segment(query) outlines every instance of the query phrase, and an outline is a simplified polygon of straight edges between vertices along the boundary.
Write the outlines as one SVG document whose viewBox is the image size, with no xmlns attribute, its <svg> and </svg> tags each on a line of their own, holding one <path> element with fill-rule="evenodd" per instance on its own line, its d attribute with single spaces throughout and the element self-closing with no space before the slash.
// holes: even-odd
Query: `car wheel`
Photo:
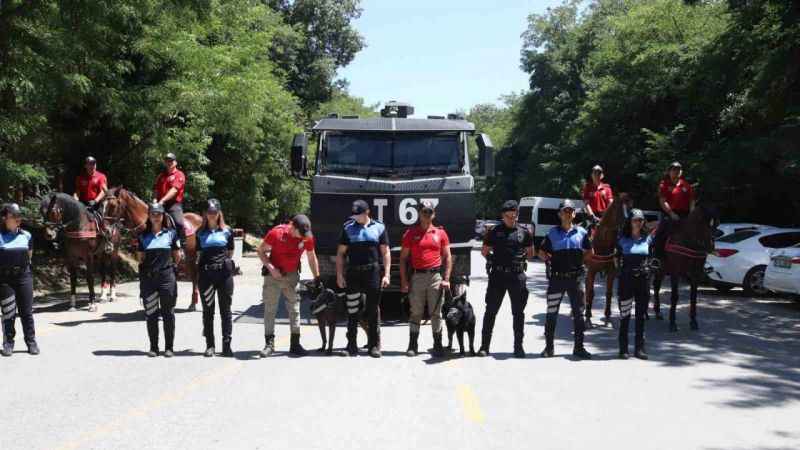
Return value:
<svg viewBox="0 0 800 450">
<path fill-rule="evenodd" d="M 764 286 L 764 281 L 766 266 L 764 265 L 758 265 L 749 270 L 744 279 L 743 287 L 746 294 L 752 296 L 766 296 L 769 292 Z"/>
</svg>

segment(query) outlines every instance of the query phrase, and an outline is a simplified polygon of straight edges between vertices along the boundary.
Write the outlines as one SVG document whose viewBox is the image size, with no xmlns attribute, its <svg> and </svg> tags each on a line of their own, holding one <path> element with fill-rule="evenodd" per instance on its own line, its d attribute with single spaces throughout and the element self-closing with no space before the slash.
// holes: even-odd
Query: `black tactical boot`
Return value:
<svg viewBox="0 0 800 450">
<path fill-rule="evenodd" d="M 349 356 L 358 356 L 359 350 L 357 343 L 358 324 L 357 319 L 351 317 L 348 322 L 347 335 L 347 346 L 346 350 Z"/>
<path fill-rule="evenodd" d="M 408 349 L 406 353 L 407 356 L 412 357 L 416 356 L 418 352 L 418 342 L 419 332 L 410 332 L 409 343 Z"/>
<path fill-rule="evenodd" d="M 434 333 L 433 336 L 434 344 L 432 352 L 432 357 L 440 358 L 444 357 L 444 350 L 442 344 L 442 333 Z"/>
<path fill-rule="evenodd" d="M 231 346 L 231 338 L 224 338 L 223 341 L 223 345 L 222 356 L 227 357 L 233 357 L 234 355 Z"/>
<path fill-rule="evenodd" d="M 635 351 L 634 356 L 639 359 L 645 360 L 649 359 L 645 349 L 644 328 L 644 320 L 638 319 L 637 318 L 635 326 Z"/>
<path fill-rule="evenodd" d="M 40 354 L 40 350 L 36 341 L 35 340 L 31 340 L 27 342 L 28 352 L 31 355 L 38 355 Z"/>
<path fill-rule="evenodd" d="M 629 326 L 630 318 L 626 317 L 621 319 L 620 327 L 619 342 L 619 359 L 629 359 L 629 339 L 628 335 L 629 331 Z"/>
<path fill-rule="evenodd" d="M 289 353 L 296 356 L 306 356 L 308 352 L 301 346 L 300 341 L 300 334 L 295 334 L 291 334 L 290 348 Z"/>
<path fill-rule="evenodd" d="M 555 324 L 556 326 L 555 320 L 549 319 L 551 320 L 546 320 L 545 329 L 545 335 L 546 345 L 544 349 L 540 354 L 541 357 L 549 358 L 554 356 L 554 340 Z"/>
<path fill-rule="evenodd" d="M 265 346 L 261 352 L 259 353 L 260 357 L 264 358 L 269 356 L 274 353 L 274 335 L 265 335 Z"/>
<path fill-rule="evenodd" d="M 0 354 L 5 357 L 9 357 L 12 356 L 14 347 L 14 342 L 12 341 L 4 341 L 2 347 L 2 351 L 0 351 Z"/>
<path fill-rule="evenodd" d="M 154 357 L 159 355 L 159 335 L 158 320 L 148 318 L 147 323 L 147 327 L 148 335 L 150 343 L 150 349 L 147 355 L 150 357 Z"/>
<path fill-rule="evenodd" d="M 490 334 L 483 334 L 481 346 L 478 352 L 478 357 L 487 357 L 490 353 L 490 346 L 492 335 Z"/>
</svg>

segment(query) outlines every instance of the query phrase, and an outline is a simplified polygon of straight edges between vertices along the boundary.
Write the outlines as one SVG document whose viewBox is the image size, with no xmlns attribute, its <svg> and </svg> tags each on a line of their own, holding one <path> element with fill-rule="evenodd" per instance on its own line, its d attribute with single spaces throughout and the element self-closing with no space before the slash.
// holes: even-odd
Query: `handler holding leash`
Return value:
<svg viewBox="0 0 800 450">
<path fill-rule="evenodd" d="M 214 320 L 215 308 L 215 297 L 218 297 L 221 320 L 223 356 L 232 357 L 233 353 L 231 348 L 232 332 L 232 319 L 231 308 L 234 285 L 233 277 L 235 268 L 232 258 L 234 247 L 233 232 L 225 223 L 220 203 L 217 199 L 209 199 L 203 219 L 203 223 L 197 235 L 200 254 L 198 267 L 199 271 L 198 284 L 202 299 L 203 315 L 203 333 L 206 339 L 205 357 L 213 357 L 215 352 Z"/>
<path fill-rule="evenodd" d="M 34 322 L 32 306 L 33 300 L 33 279 L 31 270 L 32 240 L 30 233 L 20 228 L 21 222 L 21 209 L 16 203 L 3 204 L 0 210 L 0 263 L 0 305 L 4 334 L 1 355 L 7 357 L 13 355 L 15 332 L 15 320 L 18 312 L 21 319 L 25 341 L 30 355 L 38 355 L 40 351 L 35 338 Z"/>
<path fill-rule="evenodd" d="M 358 356 L 357 336 L 358 320 L 361 312 L 365 310 L 368 323 L 368 345 L 370 357 L 381 358 L 379 318 L 380 289 L 387 287 L 390 281 L 390 267 L 391 263 L 387 231 L 384 224 L 371 218 L 368 204 L 362 200 L 355 200 L 351 207 L 352 218 L 345 223 L 340 236 L 336 260 L 337 284 L 340 289 L 346 290 L 346 304 L 348 312 L 347 351 L 350 356 Z M 347 271 L 345 277 L 345 258 L 347 258 Z M 384 274 L 381 276 L 381 260 Z"/>
<path fill-rule="evenodd" d="M 266 357 L 274 353 L 274 325 L 281 292 L 286 298 L 291 331 L 290 353 L 296 356 L 305 356 L 308 352 L 300 345 L 300 303 L 295 290 L 299 280 L 300 260 L 301 256 L 305 251 L 314 280 L 319 283 L 319 266 L 315 251 L 315 241 L 311 232 L 311 223 L 307 216 L 298 213 L 289 223 L 276 226 L 267 233 L 258 249 L 258 254 L 264 267 L 261 272 L 264 277 L 262 299 L 264 306 L 265 348 L 260 352 L 260 357 Z"/>
<path fill-rule="evenodd" d="M 487 356 L 490 352 L 490 346 L 495 319 L 507 291 L 510 297 L 513 319 L 514 343 L 514 356 L 523 359 L 526 355 L 523 347 L 524 327 L 524 310 L 529 295 L 526 276 L 527 260 L 534 257 L 533 236 L 530 230 L 517 222 L 518 203 L 512 199 L 502 205 L 502 222 L 488 231 L 485 236 L 481 253 L 487 259 L 488 285 L 485 299 L 486 303 L 482 332 L 482 342 L 478 356 Z"/>
<path fill-rule="evenodd" d="M 433 202 L 423 201 L 420 205 L 419 223 L 406 231 L 402 239 L 402 248 L 400 256 L 400 264 L 401 292 L 409 293 L 410 309 L 409 327 L 410 335 L 407 356 L 416 356 L 418 352 L 418 339 L 420 331 L 420 324 L 426 306 L 430 316 L 434 344 L 432 356 L 439 357 L 445 356 L 442 344 L 442 304 L 440 300 L 443 289 L 450 289 L 449 281 L 452 270 L 452 259 L 449 244 L 449 238 L 445 230 L 432 224 L 435 214 Z M 411 281 L 409 286 L 407 271 L 409 255 L 411 259 Z M 444 276 L 442 276 L 442 266 L 444 266 Z"/>
<path fill-rule="evenodd" d="M 177 283 L 174 268 L 181 260 L 180 243 L 177 232 L 167 226 L 164 207 L 158 203 L 152 203 L 149 208 L 149 216 L 145 231 L 139 237 L 139 245 L 137 255 L 139 261 L 140 291 L 147 323 L 147 329 L 150 342 L 150 350 L 147 356 L 154 357 L 159 355 L 159 332 L 158 323 L 159 315 L 163 320 L 165 343 L 164 357 L 172 357 L 175 332 L 175 316 L 174 311 L 177 293 Z"/>
<path fill-rule="evenodd" d="M 585 301 L 583 288 L 585 271 L 583 261 L 585 252 L 591 251 L 591 243 L 588 237 L 588 233 L 584 228 L 573 225 L 575 217 L 575 205 L 568 200 L 561 204 L 559 214 L 561 225 L 551 229 L 543 241 L 539 254 L 542 259 L 550 262 L 550 273 L 547 294 L 547 308 L 545 329 L 546 347 L 541 353 L 541 357 L 552 357 L 554 353 L 554 336 L 559 308 L 565 292 L 569 295 L 574 331 L 574 342 L 573 355 L 582 359 L 591 359 L 591 354 L 583 347 L 585 325 L 584 316 Z"/>
</svg>

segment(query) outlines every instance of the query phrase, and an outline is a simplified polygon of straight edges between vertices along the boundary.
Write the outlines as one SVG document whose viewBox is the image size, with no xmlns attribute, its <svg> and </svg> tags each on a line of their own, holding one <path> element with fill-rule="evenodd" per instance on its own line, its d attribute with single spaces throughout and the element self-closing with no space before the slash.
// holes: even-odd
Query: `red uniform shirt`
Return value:
<svg viewBox="0 0 800 450">
<path fill-rule="evenodd" d="M 273 227 L 265 236 L 263 241 L 271 247 L 270 258 L 270 262 L 283 273 L 286 273 L 298 271 L 300 266 L 300 258 L 304 251 L 313 251 L 315 248 L 315 242 L 313 237 L 298 238 L 292 235 L 289 223 Z"/>
<path fill-rule="evenodd" d="M 583 189 L 583 199 L 585 203 L 591 207 L 592 211 L 596 214 L 604 212 L 613 200 L 613 193 L 610 185 L 602 182 L 598 185 L 596 185 L 592 182 L 587 182 Z"/>
<path fill-rule="evenodd" d="M 175 188 L 177 192 L 176 196 L 168 203 L 182 203 L 184 199 L 185 180 L 186 181 L 184 173 L 176 168 L 167 173 L 167 172 L 162 171 L 159 175 L 156 180 L 154 188 L 156 199 L 159 200 L 164 197 L 171 188 Z"/>
<path fill-rule="evenodd" d="M 402 239 L 402 247 L 410 249 L 411 261 L 411 265 L 413 269 L 421 270 L 434 268 L 442 265 L 442 250 L 449 245 L 449 238 L 446 232 L 441 228 L 430 226 L 425 232 L 418 226 L 414 226 L 406 231 Z"/>
<path fill-rule="evenodd" d="M 99 171 L 95 170 L 91 176 L 84 172 L 76 178 L 75 185 L 81 202 L 87 202 L 96 199 L 99 194 L 107 187 L 107 180 L 105 175 Z"/>
<path fill-rule="evenodd" d="M 673 184 L 670 178 L 666 177 L 660 182 L 659 191 L 659 196 L 664 198 L 669 205 L 671 209 L 677 213 L 689 213 L 691 203 L 694 199 L 694 193 L 691 185 L 682 177 L 678 179 L 677 183 Z"/>
</svg>

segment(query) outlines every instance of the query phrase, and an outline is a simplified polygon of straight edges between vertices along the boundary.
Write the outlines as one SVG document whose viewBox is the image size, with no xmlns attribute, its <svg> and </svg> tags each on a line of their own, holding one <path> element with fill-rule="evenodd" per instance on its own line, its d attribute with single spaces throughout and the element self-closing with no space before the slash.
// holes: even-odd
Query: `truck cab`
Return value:
<svg viewBox="0 0 800 450">
<path fill-rule="evenodd" d="M 402 234 L 418 220 L 418 204 L 425 199 L 436 204 L 435 225 L 443 227 L 450 237 L 453 265 L 452 281 L 469 281 L 471 244 L 474 232 L 475 202 L 475 183 L 468 156 L 468 140 L 475 132 L 475 126 L 458 115 L 429 117 L 425 119 L 408 118 L 413 112 L 413 106 L 391 101 L 381 112 L 381 116 L 373 118 L 341 117 L 333 115 L 318 121 L 311 130 L 317 145 L 313 175 L 306 176 L 307 134 L 295 136 L 292 152 L 292 170 L 297 177 L 310 178 L 311 186 L 310 214 L 323 281 L 332 286 L 335 280 L 335 256 L 343 224 L 349 219 L 352 202 L 359 198 L 370 204 L 372 218 L 384 222 L 388 231 L 392 256 L 391 285 L 384 291 L 399 292 L 399 256 Z M 491 142 L 487 135 L 477 135 L 482 173 L 492 172 L 493 166 Z"/>
</svg>

